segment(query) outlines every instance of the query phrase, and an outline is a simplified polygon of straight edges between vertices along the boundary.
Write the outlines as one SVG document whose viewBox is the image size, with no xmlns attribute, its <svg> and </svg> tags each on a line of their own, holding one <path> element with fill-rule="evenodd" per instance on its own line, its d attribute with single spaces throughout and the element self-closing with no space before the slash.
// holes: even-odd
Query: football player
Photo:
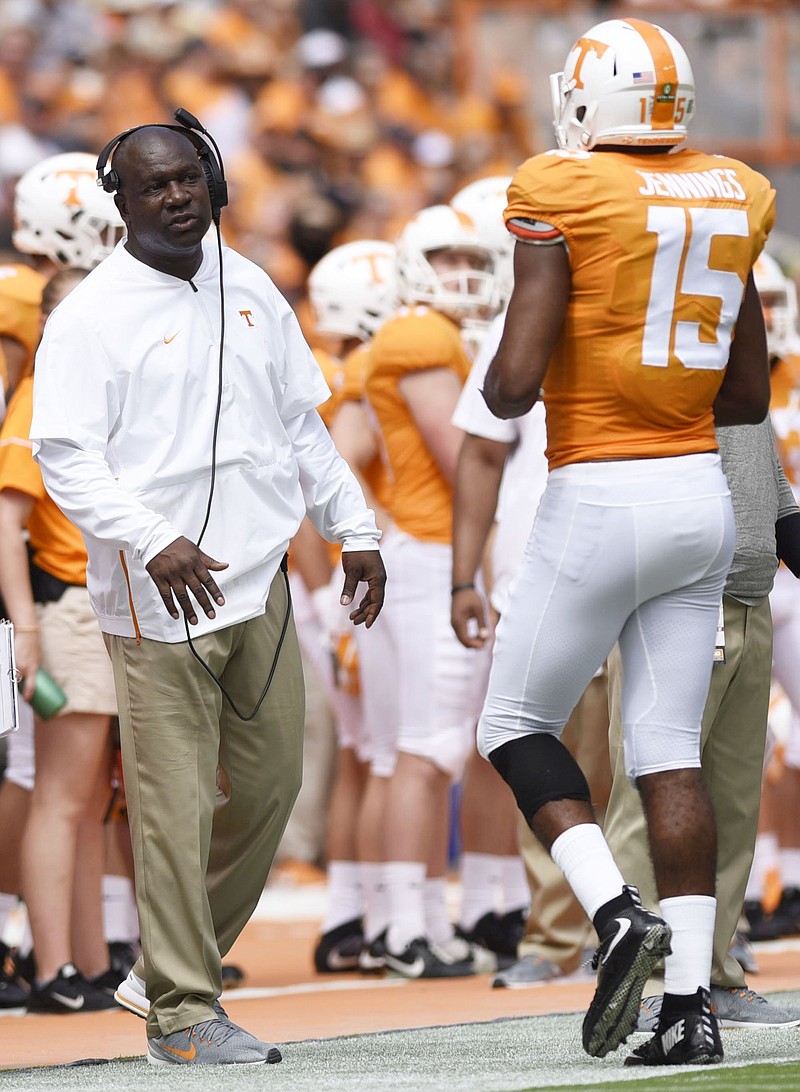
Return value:
<svg viewBox="0 0 800 1092">
<path fill-rule="evenodd" d="M 524 817 L 561 868 L 600 937 L 597 990 L 583 1023 L 583 1046 L 599 1058 L 618 1047 L 637 1025 L 642 989 L 653 967 L 666 956 L 665 993 L 656 1033 L 626 1059 L 629 1064 L 678 1064 L 720 1061 L 723 1051 L 708 992 L 714 924 L 715 821 L 700 770 L 700 722 L 709 685 L 720 600 L 735 545 L 733 511 L 713 427 L 763 421 L 769 405 L 769 375 L 763 319 L 751 271 L 774 221 L 774 193 L 767 180 L 739 161 L 682 148 L 696 104 L 693 70 L 680 43 L 667 31 L 637 18 L 598 23 L 573 44 L 563 71 L 551 77 L 557 149 L 526 161 L 514 175 L 504 218 L 516 241 L 513 289 L 501 343 L 483 385 L 487 405 L 501 419 L 522 416 L 543 395 L 547 418 L 549 476 L 522 564 L 496 637 L 487 697 L 479 728 L 479 747 L 511 786 Z M 636 890 L 626 885 L 596 821 L 585 776 L 559 738 L 571 711 L 618 640 L 623 662 L 622 713 L 627 773 L 642 795 L 663 918 L 642 907 Z"/>
</svg>

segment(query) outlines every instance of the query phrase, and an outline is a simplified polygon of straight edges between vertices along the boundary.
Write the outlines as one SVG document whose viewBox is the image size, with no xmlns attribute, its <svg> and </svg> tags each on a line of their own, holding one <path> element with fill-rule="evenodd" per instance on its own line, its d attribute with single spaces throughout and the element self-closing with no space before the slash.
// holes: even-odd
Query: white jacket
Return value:
<svg viewBox="0 0 800 1092">
<path fill-rule="evenodd" d="M 31 437 L 49 494 L 83 533 L 89 557 L 86 582 L 103 631 L 177 643 L 187 637 L 183 619 L 171 619 L 145 565 L 180 535 L 198 542 L 211 490 L 213 437 L 219 390 L 220 301 L 218 256 L 212 245 L 205 248 L 202 266 L 191 282 L 158 272 L 129 255 L 122 243 L 51 313 L 36 360 Z M 336 451 L 315 409 L 330 393 L 289 306 L 263 271 L 234 251 L 223 250 L 225 337 L 215 476 L 210 517 L 200 548 L 230 568 L 214 575 L 227 601 L 210 621 L 200 609 L 193 636 L 262 614 L 272 578 L 306 511 L 324 536 L 351 549 L 376 548 L 379 533 L 356 480 Z"/>
</svg>

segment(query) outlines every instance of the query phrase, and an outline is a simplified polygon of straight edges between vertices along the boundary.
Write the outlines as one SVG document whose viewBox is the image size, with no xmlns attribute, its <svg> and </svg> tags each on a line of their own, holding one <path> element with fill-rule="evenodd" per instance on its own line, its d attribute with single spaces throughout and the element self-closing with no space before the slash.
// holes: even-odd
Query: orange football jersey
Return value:
<svg viewBox="0 0 800 1092">
<path fill-rule="evenodd" d="M 548 439 L 547 455 L 551 469 L 569 463 L 605 459 L 669 456 L 716 450 L 712 404 L 722 381 L 747 276 L 774 222 L 774 193 L 767 179 L 739 161 L 686 149 L 670 154 L 553 151 L 531 158 L 518 169 L 509 188 L 506 227 L 521 241 L 547 241 L 561 233 L 567 244 L 571 276 L 571 295 L 561 335 L 543 383 Z"/>
<path fill-rule="evenodd" d="M 22 344 L 28 353 L 24 374 L 32 373 L 34 358 L 40 335 L 40 313 L 42 290 L 47 280 L 42 274 L 23 264 L 0 265 L 0 335 L 11 337 Z M 7 375 L 3 374 L 4 389 L 7 389 Z"/>
<path fill-rule="evenodd" d="M 796 494 L 800 485 L 800 355 L 791 355 L 778 360 L 771 370 L 771 391 L 770 414 L 784 471 Z"/>
<path fill-rule="evenodd" d="M 33 376 L 22 379 L 10 401 L 0 435 L 0 490 L 14 489 L 32 498 L 35 502 L 27 522 L 27 528 L 34 559 L 39 567 L 67 583 L 84 585 L 87 559 L 84 542 L 80 532 L 63 514 L 46 492 L 39 467 L 33 457 L 29 435 L 33 409 Z"/>
<path fill-rule="evenodd" d="M 406 401 L 399 388 L 399 382 L 406 376 L 426 369 L 445 368 L 453 370 L 463 385 L 469 371 L 470 364 L 457 327 L 450 319 L 425 307 L 405 308 L 381 327 L 371 342 L 366 383 L 366 394 L 379 426 L 391 483 L 390 513 L 398 528 L 423 541 L 450 543 L 452 527 L 452 490 L 422 438 Z"/>
</svg>

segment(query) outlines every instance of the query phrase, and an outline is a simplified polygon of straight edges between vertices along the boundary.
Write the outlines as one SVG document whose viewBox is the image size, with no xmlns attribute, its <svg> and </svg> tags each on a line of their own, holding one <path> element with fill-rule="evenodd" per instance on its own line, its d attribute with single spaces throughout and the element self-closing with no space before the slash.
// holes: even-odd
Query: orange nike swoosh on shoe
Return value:
<svg viewBox="0 0 800 1092">
<path fill-rule="evenodd" d="M 164 336 L 163 339 L 164 344 L 170 344 L 178 335 L 179 331 L 178 331 L 170 337 Z"/>
<path fill-rule="evenodd" d="M 193 1061 L 196 1055 L 196 1048 L 194 1044 L 192 1044 L 189 1050 L 182 1050 L 178 1048 L 173 1048 L 161 1043 L 161 1049 L 165 1050 L 187 1061 Z"/>
</svg>

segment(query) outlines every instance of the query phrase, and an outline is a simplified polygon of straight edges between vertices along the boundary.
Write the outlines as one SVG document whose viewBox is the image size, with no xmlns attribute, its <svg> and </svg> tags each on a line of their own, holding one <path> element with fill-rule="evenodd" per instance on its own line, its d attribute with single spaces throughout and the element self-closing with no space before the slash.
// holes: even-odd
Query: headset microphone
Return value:
<svg viewBox="0 0 800 1092">
<path fill-rule="evenodd" d="M 203 125 L 199 121 L 197 118 L 183 107 L 180 107 L 175 110 L 173 117 L 180 123 L 188 128 L 197 130 L 205 135 L 210 135 Z"/>
</svg>

